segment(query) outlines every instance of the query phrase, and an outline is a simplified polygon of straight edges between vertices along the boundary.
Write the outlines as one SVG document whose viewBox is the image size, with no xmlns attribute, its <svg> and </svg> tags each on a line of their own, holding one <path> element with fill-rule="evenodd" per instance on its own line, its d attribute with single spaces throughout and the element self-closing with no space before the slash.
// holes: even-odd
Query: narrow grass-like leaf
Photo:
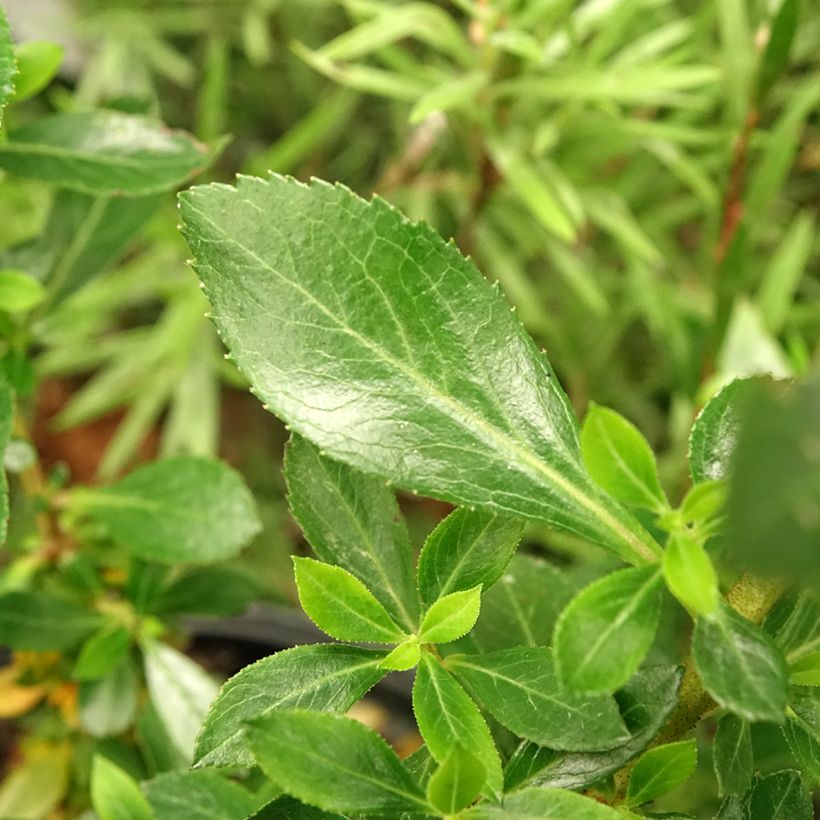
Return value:
<svg viewBox="0 0 820 820">
<path fill-rule="evenodd" d="M 713 762 L 720 796 L 744 794 L 750 786 L 754 772 L 754 761 L 750 727 L 749 722 L 729 712 L 720 719 L 714 741 L 713 752 Z"/>
<path fill-rule="evenodd" d="M 302 710 L 275 711 L 251 721 L 247 727 L 248 741 L 257 761 L 268 776 L 288 793 L 302 801 L 330 811 L 388 815 L 405 811 L 426 813 L 428 807 L 424 795 L 395 753 L 379 735 L 359 722 L 343 716 Z"/>
<path fill-rule="evenodd" d="M 285 473 L 291 510 L 317 555 L 326 562 L 338 565 L 354 575 L 368 587 L 398 623 L 411 630 L 418 627 L 418 603 L 412 565 L 412 546 L 393 492 L 380 480 L 322 455 L 316 447 L 302 437 L 293 434 L 285 452 Z"/>
<path fill-rule="evenodd" d="M 663 586 L 660 571 L 656 566 L 619 570 L 598 580 L 584 589 L 573 599 L 560 616 L 555 629 L 554 655 L 560 678 L 565 685 L 576 691 L 613 692 L 628 681 L 648 652 L 658 626 Z"/>
<path fill-rule="evenodd" d="M 419 634 L 419 642 L 424 643 L 449 643 L 468 633 L 475 623 L 479 615 L 481 600 L 481 585 L 471 589 L 448 594 L 434 602 L 424 615 Z"/>
<path fill-rule="evenodd" d="M 502 724 L 519 736 L 551 748 L 575 751 L 598 751 L 610 749 L 627 741 L 630 737 L 612 696 L 578 694 L 564 690 L 559 683 L 550 650 L 546 648 L 520 648 L 473 656 L 461 655 L 447 657 L 446 664 L 469 688 L 489 712 Z"/>
<path fill-rule="evenodd" d="M 358 579 L 341 568 L 308 558 L 294 557 L 295 577 L 300 602 L 305 612 L 317 626 L 331 636 L 340 640 L 365 641 L 380 643 L 399 643 L 407 637 L 393 622 L 385 609 Z"/>
<path fill-rule="evenodd" d="M 697 761 L 697 749 L 695 740 L 688 740 L 659 746 L 648 751 L 638 760 L 630 775 L 626 801 L 628 805 L 636 806 L 659 797 L 682 783 L 692 775 Z"/>
<path fill-rule="evenodd" d="M 266 180 L 240 177 L 237 188 L 215 185 L 192 189 L 180 197 L 184 229 L 220 333 L 259 397 L 287 422 L 334 457 L 420 493 L 514 517 L 536 518 L 606 546 L 638 564 L 652 558 L 660 550 L 633 517 L 592 483 L 580 462 L 575 418 L 552 372 L 499 294 L 458 251 L 423 224 L 411 224 L 379 198 L 367 203 L 344 189 L 315 182 L 311 187 L 273 176 Z"/>
<path fill-rule="evenodd" d="M 386 672 L 379 667 L 387 653 L 336 644 L 319 644 L 298 647 L 280 652 L 246 667 L 224 684 L 208 713 L 197 739 L 195 762 L 201 766 L 252 766 L 253 759 L 245 743 L 243 722 L 277 709 L 308 708 L 313 710 L 346 711 L 364 695 Z"/>
</svg>

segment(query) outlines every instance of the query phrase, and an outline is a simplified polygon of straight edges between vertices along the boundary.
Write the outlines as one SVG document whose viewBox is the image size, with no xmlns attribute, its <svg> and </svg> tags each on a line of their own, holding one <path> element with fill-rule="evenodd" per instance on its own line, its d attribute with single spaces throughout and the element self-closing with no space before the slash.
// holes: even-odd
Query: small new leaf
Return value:
<svg viewBox="0 0 820 820">
<path fill-rule="evenodd" d="M 468 633 L 474 625 L 479 615 L 481 600 L 481 584 L 471 589 L 452 593 L 439 599 L 428 609 L 423 618 L 419 635 L 419 642 L 440 644 L 454 641 Z"/>
<path fill-rule="evenodd" d="M 454 815 L 471 804 L 478 795 L 486 779 L 486 772 L 481 762 L 461 746 L 456 744 L 430 779 L 427 786 L 427 798 L 433 807 L 447 817 Z"/>
<path fill-rule="evenodd" d="M 339 640 L 364 641 L 379 643 L 400 643 L 408 636 L 391 619 L 386 610 L 357 578 L 343 569 L 313 559 L 294 557 L 295 579 L 301 605 L 308 616 L 317 626 L 329 635 Z"/>
<path fill-rule="evenodd" d="M 656 631 L 660 615 L 662 585 L 658 568 L 651 566 L 620 570 L 608 575 L 585 588 L 569 603 L 557 622 L 554 640 L 555 659 L 562 682 L 575 691 L 612 692 L 628 681 L 648 652 Z"/>
<path fill-rule="evenodd" d="M 694 771 L 697 759 L 697 748 L 694 739 L 665 745 L 648 750 L 637 762 L 630 776 L 627 792 L 627 804 L 633 806 L 639 805 L 659 797 L 687 780 Z"/>
<path fill-rule="evenodd" d="M 591 403 L 581 430 L 581 450 L 585 466 L 594 480 L 615 498 L 627 504 L 660 512 L 668 509 L 668 502 L 659 481 L 655 457 L 647 441 L 636 427 L 617 412 Z"/>
<path fill-rule="evenodd" d="M 420 655 L 420 646 L 417 636 L 411 635 L 393 649 L 384 659 L 380 664 L 381 668 L 393 671 L 405 671 L 413 668 L 419 663 Z"/>
<path fill-rule="evenodd" d="M 683 605 L 699 615 L 711 615 L 717 610 L 720 600 L 720 596 L 716 572 L 708 555 L 702 545 L 690 535 L 684 532 L 676 532 L 671 535 L 663 557 L 663 574 L 670 591 Z"/>
</svg>

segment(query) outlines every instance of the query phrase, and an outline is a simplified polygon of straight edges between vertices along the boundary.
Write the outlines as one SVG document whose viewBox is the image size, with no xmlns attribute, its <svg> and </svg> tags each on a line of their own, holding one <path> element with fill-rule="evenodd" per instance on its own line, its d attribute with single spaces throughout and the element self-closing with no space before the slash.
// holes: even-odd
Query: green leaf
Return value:
<svg viewBox="0 0 820 820">
<path fill-rule="evenodd" d="M 789 670 L 791 682 L 798 685 L 820 686 L 820 649 L 802 657 L 791 664 Z"/>
<path fill-rule="evenodd" d="M 655 747 L 646 752 L 638 761 L 632 771 L 629 779 L 626 801 L 628 805 L 635 806 L 655 799 L 686 781 L 693 774 L 697 760 L 697 748 L 695 740 L 688 740 Z"/>
<path fill-rule="evenodd" d="M 12 649 L 39 651 L 58 651 L 70 649 L 80 643 L 100 626 L 102 617 L 94 611 L 43 592 L 25 591 L 12 591 L 0 595 L 0 644 Z"/>
<path fill-rule="evenodd" d="M 153 120 L 109 110 L 70 112 L 47 115 L 15 131 L 0 147 L 0 167 L 14 175 L 43 180 L 56 186 L 92 195 L 116 195 L 142 196 L 175 188 L 206 167 L 221 149 L 221 145 L 211 151 L 183 131 L 174 131 Z"/>
<path fill-rule="evenodd" d="M 554 640 L 554 655 L 558 673 L 563 683 L 575 691 L 610 692 L 621 687 L 634 673 L 649 650 L 659 622 L 662 596 L 662 585 L 660 572 L 656 565 L 616 571 L 594 582 L 581 591 L 569 604 L 558 619 Z"/>
<path fill-rule="evenodd" d="M 791 48 L 798 27 L 799 9 L 799 0 L 782 0 L 772 23 L 766 47 L 762 55 L 758 74 L 757 93 L 759 99 L 764 99 L 769 93 L 772 87 L 788 67 Z"/>
<path fill-rule="evenodd" d="M 298 647 L 277 653 L 246 667 L 224 684 L 207 715 L 197 740 L 195 762 L 200 766 L 248 766 L 254 763 L 245 743 L 243 722 L 278 709 L 302 708 L 345 712 L 385 675 L 380 666 L 385 657 L 385 652 L 333 644 L 318 644 Z"/>
<path fill-rule="evenodd" d="M 802 591 L 791 607 L 786 618 L 776 629 L 774 636 L 775 641 L 790 661 L 795 661 L 813 650 L 817 645 L 818 638 L 820 634 L 820 599 L 815 591 L 806 589 Z M 766 624 L 767 632 L 769 629 L 769 623 L 768 618 Z M 788 599 L 780 599 L 785 603 Z"/>
<path fill-rule="evenodd" d="M 609 749 L 628 741 L 628 733 L 613 698 L 605 695 L 585 695 L 564 691 L 559 684 L 550 649 L 537 647 L 507 650 L 474 656 L 449 656 L 446 661 L 447 667 L 466 683 L 478 699 L 495 718 L 518 736 L 552 748 L 576 751 L 596 751 Z"/>
<path fill-rule="evenodd" d="M 145 673 L 149 694 L 159 716 L 174 746 L 187 760 L 191 759 L 203 720 L 218 691 L 216 683 L 198 664 L 171 647 L 151 640 L 144 647 Z"/>
<path fill-rule="evenodd" d="M 35 95 L 45 88 L 56 75 L 63 60 L 64 50 L 62 46 L 57 43 L 46 41 L 37 40 L 24 42 L 15 46 L 14 53 L 18 68 L 13 99 L 15 103 L 23 101 Z"/>
<path fill-rule="evenodd" d="M 774 383 L 760 384 L 748 400 L 733 459 L 733 474 L 726 506 L 725 553 L 728 560 L 739 568 L 768 576 L 784 577 L 814 588 L 820 583 L 820 564 L 817 547 L 820 534 L 820 473 L 818 466 L 820 451 L 817 420 L 820 416 L 820 378 L 815 376 L 802 382 L 788 385 Z"/>
<path fill-rule="evenodd" d="M 751 792 L 750 809 L 750 817 L 755 820 L 812 820 L 814 815 L 811 797 L 802 782 L 800 772 L 793 770 L 784 770 L 762 777 L 757 777 Z"/>
<path fill-rule="evenodd" d="M 105 676 L 115 668 L 125 656 L 131 643 L 131 636 L 129 631 L 122 627 L 113 627 L 108 625 L 87 640 L 83 645 L 74 667 L 73 676 L 75 680 L 91 680 L 100 678 Z"/>
<path fill-rule="evenodd" d="M 697 619 L 693 637 L 693 656 L 698 673 L 706 689 L 718 703 L 740 717 L 752 721 L 769 721 L 780 723 L 784 722 L 787 699 L 787 667 L 780 651 L 763 631 L 723 602 L 714 615 Z"/>
<path fill-rule="evenodd" d="M 251 816 L 248 820 L 349 820 L 341 814 L 328 812 L 305 804 L 286 795 L 276 799 L 264 806 Z"/>
<path fill-rule="evenodd" d="M 248 741 L 257 761 L 268 776 L 288 793 L 302 801 L 329 811 L 372 813 L 427 812 L 427 804 L 423 794 L 396 754 L 379 735 L 355 720 L 338 715 L 298 710 L 272 712 L 249 723 L 247 730 Z"/>
<path fill-rule="evenodd" d="M 562 753 L 528 742 L 523 743 L 510 759 L 505 770 L 505 790 L 510 790 L 524 784 L 571 789 L 581 789 L 603 780 L 621 769 L 631 760 L 647 748 L 666 722 L 678 703 L 678 691 L 683 671 L 676 667 L 654 667 L 639 671 L 622 690 L 615 695 L 622 717 L 630 733 L 629 739 L 622 745 L 609 751 L 594 753 Z"/>
<path fill-rule="evenodd" d="M 573 792 L 549 788 L 531 788 L 506 796 L 503 806 L 481 805 L 464 812 L 461 816 L 466 820 L 525 820 L 602 820 L 623 820 L 623 815 L 613 808 Z"/>
<path fill-rule="evenodd" d="M 145 784 L 145 793 L 152 809 L 155 820 L 177 820 L 184 817 L 188 820 L 243 820 L 254 813 L 259 801 L 247 790 L 212 771 L 182 771 L 162 774 Z"/>
<path fill-rule="evenodd" d="M 91 777 L 91 801 L 95 812 L 99 820 L 155 820 L 154 815 L 139 786 L 129 775 L 114 763 L 98 753 L 93 759 Z"/>
<path fill-rule="evenodd" d="M 479 759 L 483 770 L 482 784 L 486 780 L 487 796 L 498 797 L 503 793 L 501 761 L 488 726 L 477 706 L 456 680 L 426 651 L 422 656 L 413 687 L 413 708 L 418 728 L 433 758 L 443 764 L 453 748 L 460 743 Z"/>
<path fill-rule="evenodd" d="M 85 681 L 80 684 L 78 696 L 80 726 L 91 736 L 101 738 L 121 734 L 131 726 L 134 719 L 139 691 L 139 683 L 131 658 L 125 657 L 110 673 L 100 679 Z"/>
<path fill-rule="evenodd" d="M 454 815 L 471 804 L 478 795 L 486 779 L 486 771 L 481 761 L 467 751 L 460 745 L 456 744 L 429 780 L 426 791 L 429 803 L 445 816 Z"/>
<path fill-rule="evenodd" d="M 471 630 L 479 615 L 481 602 L 481 585 L 471 589 L 448 594 L 433 603 L 423 617 L 419 637 L 420 643 L 446 643 L 454 641 L 466 634 Z"/>
<path fill-rule="evenodd" d="M 261 596 L 260 583 L 245 570 L 222 565 L 215 566 L 195 567 L 186 569 L 164 589 L 152 609 L 165 616 L 181 613 L 225 617 L 243 612 L 248 605 Z"/>
<path fill-rule="evenodd" d="M 317 626 L 329 635 L 340 640 L 398 643 L 406 639 L 406 634 L 394 624 L 386 610 L 357 578 L 341 568 L 308 558 L 293 557 L 296 584 L 301 605 L 305 612 Z"/>
<path fill-rule="evenodd" d="M 135 727 L 135 738 L 146 764 L 147 769 L 153 774 L 161 772 L 187 768 L 191 762 L 174 746 L 167 730 L 152 703 L 149 699 L 138 717 Z"/>
<path fill-rule="evenodd" d="M 70 502 L 73 509 L 103 524 L 111 538 L 142 558 L 167 563 L 186 561 L 204 563 L 233 557 L 260 529 L 254 502 L 240 475 L 222 463 L 199 457 L 179 457 L 154 462 L 139 468 L 110 486 L 101 488 L 85 488 L 73 492 Z"/>
<path fill-rule="evenodd" d="M 583 423 L 580 440 L 584 463 L 593 479 L 615 498 L 627 504 L 660 512 L 668 508 L 668 502 L 659 481 L 655 457 L 649 444 L 637 428 L 625 418 L 613 410 L 591 403 Z"/>
<path fill-rule="evenodd" d="M 538 519 L 609 547 L 631 561 L 644 562 L 660 551 L 634 518 L 593 484 L 581 465 L 574 416 L 550 368 L 501 297 L 467 260 L 424 224 L 411 224 L 379 198 L 367 203 L 344 189 L 316 182 L 310 187 L 272 175 L 268 180 L 240 177 L 237 188 L 217 185 L 195 188 L 180 195 L 184 230 L 223 339 L 260 399 L 295 429 L 341 461 L 396 482 L 399 487 L 509 516 Z M 333 367 L 326 365 L 328 351 L 333 351 Z"/>
<path fill-rule="evenodd" d="M 18 820 L 40 820 L 55 811 L 66 795 L 69 785 L 69 779 L 71 768 L 71 755 L 66 746 L 49 746 L 36 755 L 32 755 L 14 768 L 4 779 L 0 788 L 0 817 Z"/>
<path fill-rule="evenodd" d="M 727 476 L 730 461 L 736 445 L 739 425 L 739 408 L 746 400 L 758 379 L 737 379 L 729 383 L 707 402 L 697 417 L 691 429 L 689 440 L 689 459 L 691 475 L 695 482 L 721 479 Z"/>
<path fill-rule="evenodd" d="M 782 728 L 789 748 L 808 781 L 816 788 L 820 784 L 820 740 L 805 729 L 799 720 L 789 719 Z"/>
<path fill-rule="evenodd" d="M 449 78 L 426 93 L 418 99 L 411 110 L 408 120 L 411 125 L 418 124 L 435 112 L 444 112 L 467 109 L 475 105 L 475 98 L 487 85 L 489 81 L 489 76 L 486 71 L 479 70 L 467 73 L 463 75 Z"/>
<path fill-rule="evenodd" d="M 393 492 L 382 481 L 325 457 L 306 439 L 293 435 L 285 451 L 285 473 L 291 510 L 318 557 L 327 563 L 339 565 L 354 575 L 368 587 L 396 621 L 414 632 L 418 625 L 418 598 L 413 577 L 411 542 Z"/>
<path fill-rule="evenodd" d="M 419 663 L 421 651 L 417 636 L 412 635 L 396 646 L 384 659 L 380 664 L 383 669 L 395 671 L 406 671 L 415 667 Z"/>
<path fill-rule="evenodd" d="M 448 594 L 481 585 L 485 593 L 501 576 L 512 557 L 523 533 L 523 522 L 498 516 L 494 514 L 460 508 L 448 515 L 429 535 L 420 554 L 417 567 L 418 585 L 424 602 L 428 605 Z"/>
<path fill-rule="evenodd" d="M 713 752 L 713 762 L 718 785 L 719 796 L 744 794 L 751 785 L 754 772 L 754 761 L 750 727 L 748 722 L 728 712 L 720 719 L 714 741 Z"/>
<path fill-rule="evenodd" d="M 468 639 L 480 651 L 490 651 L 521 646 L 543 646 L 551 643 L 554 626 L 561 610 L 568 601 L 573 591 L 569 583 L 557 569 L 543 560 L 528 555 L 518 554 L 512 559 L 500 581 L 482 596 L 480 616 Z"/>
<path fill-rule="evenodd" d="M 702 545 L 686 532 L 676 532 L 671 535 L 665 551 L 662 564 L 665 581 L 672 594 L 685 606 L 699 615 L 711 615 L 717 610 L 720 600 L 720 594 L 716 572 L 708 555 Z"/>
<path fill-rule="evenodd" d="M 0 6 L 0 127 L 3 123 L 3 112 L 7 103 L 14 93 L 17 70 L 17 66 L 14 56 L 12 39 L 5 10 Z"/>
<path fill-rule="evenodd" d="M 43 300 L 45 293 L 42 285 L 35 279 L 23 272 L 9 269 L 0 271 L 0 309 L 12 313 L 26 312 L 36 306 Z"/>
<path fill-rule="evenodd" d="M 805 727 L 820 741 L 820 689 L 814 687 L 792 686 L 790 690 L 790 696 L 789 705 L 800 719 Z"/>
</svg>

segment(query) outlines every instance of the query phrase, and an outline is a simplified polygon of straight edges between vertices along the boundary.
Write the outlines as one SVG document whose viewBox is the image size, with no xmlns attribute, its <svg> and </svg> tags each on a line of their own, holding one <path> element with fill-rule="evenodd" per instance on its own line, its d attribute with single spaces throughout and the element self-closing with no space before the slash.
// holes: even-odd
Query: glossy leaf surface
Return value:
<svg viewBox="0 0 820 820">
<path fill-rule="evenodd" d="M 423 618 L 419 634 L 419 641 L 423 643 L 448 643 L 456 640 L 466 634 L 474 625 L 479 615 L 481 599 L 481 586 L 472 589 L 451 593 L 439 599 L 428 609 Z"/>
<path fill-rule="evenodd" d="M 383 481 L 321 455 L 318 449 L 304 438 L 293 435 L 285 451 L 285 472 L 290 508 L 318 557 L 346 569 L 366 585 L 397 622 L 412 630 L 418 626 L 418 603 L 412 564 L 412 546 L 394 494 Z"/>
<path fill-rule="evenodd" d="M 662 582 L 659 570 L 654 566 L 615 571 L 588 586 L 572 600 L 561 615 L 555 629 L 554 656 L 562 682 L 570 688 L 579 691 L 614 691 L 628 681 L 648 652 L 656 631 L 660 615 Z"/>
<path fill-rule="evenodd" d="M 344 716 L 298 710 L 272 712 L 250 722 L 247 729 L 249 744 L 259 764 L 269 777 L 291 795 L 307 803 L 331 811 L 392 814 L 407 811 L 426 811 L 427 804 L 423 794 L 396 754 L 379 735 L 362 724 Z"/>
<path fill-rule="evenodd" d="M 278 415 L 331 456 L 419 493 L 515 517 L 536 518 L 613 549 L 637 563 L 655 555 L 656 545 L 631 516 L 592 483 L 581 466 L 575 418 L 552 372 L 500 295 L 457 250 L 423 224 L 413 225 L 380 199 L 367 203 L 344 189 L 316 182 L 310 187 L 272 175 L 269 179 L 239 178 L 238 188 L 220 185 L 195 188 L 180 195 L 184 230 L 223 339 L 260 398 Z"/>
<path fill-rule="evenodd" d="M 447 657 L 447 667 L 463 680 L 484 706 L 495 718 L 518 736 L 555 749 L 596 751 L 609 749 L 628 741 L 628 733 L 613 698 L 605 695 L 585 695 L 564 691 L 559 683 L 550 649 L 537 647 L 506 650 L 475 656 L 460 655 Z"/>
<path fill-rule="evenodd" d="M 697 760 L 697 749 L 695 740 L 687 740 L 655 747 L 644 754 L 635 765 L 630 776 L 627 793 L 627 803 L 634 806 L 653 800 L 686 781 L 693 773 Z"/>
<path fill-rule="evenodd" d="M 195 761 L 198 765 L 249 766 L 254 761 L 244 741 L 243 721 L 262 715 L 275 709 L 302 708 L 315 710 L 346 711 L 368 691 L 386 673 L 378 666 L 387 653 L 333 644 L 319 644 L 298 647 L 280 652 L 246 667 L 224 684 L 206 717 L 197 741 Z"/>
</svg>

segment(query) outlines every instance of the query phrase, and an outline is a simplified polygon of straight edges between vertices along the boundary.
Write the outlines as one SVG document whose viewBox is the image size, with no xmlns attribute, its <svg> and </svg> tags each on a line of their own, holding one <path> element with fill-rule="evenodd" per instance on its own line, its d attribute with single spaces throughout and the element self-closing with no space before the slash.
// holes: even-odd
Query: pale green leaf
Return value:
<svg viewBox="0 0 820 820">
<path fill-rule="evenodd" d="M 93 737 L 102 738 L 122 734 L 132 725 L 135 715 L 140 685 L 131 657 L 125 657 L 103 678 L 80 682 L 78 694 L 79 722 L 84 731 Z"/>
<path fill-rule="evenodd" d="M 41 40 L 25 41 L 15 46 L 14 53 L 18 68 L 18 74 L 15 80 L 14 103 L 23 101 L 39 93 L 56 75 L 62 62 L 64 54 L 64 48 L 57 43 Z"/>
<path fill-rule="evenodd" d="M 396 646 L 384 659 L 380 664 L 381 668 L 394 671 L 405 671 L 413 668 L 419 663 L 421 651 L 417 636 L 412 635 Z"/>
<path fill-rule="evenodd" d="M 424 615 L 419 634 L 419 642 L 424 643 L 447 643 L 456 640 L 469 632 L 478 618 L 481 604 L 481 585 L 471 589 L 452 593 L 440 598 L 431 605 Z"/>
<path fill-rule="evenodd" d="M 131 641 L 131 634 L 127 629 L 109 624 L 91 637 L 83 644 L 73 670 L 73 677 L 77 680 L 91 680 L 103 677 L 116 667 L 125 656 Z"/>
<path fill-rule="evenodd" d="M 152 810 L 141 791 L 137 782 L 117 765 L 98 753 L 93 759 L 91 775 L 91 799 L 94 810 L 99 820 L 155 820 Z"/>
<path fill-rule="evenodd" d="M 31 756 L 13 769 L 5 778 L 0 786 L 0 817 L 16 820 L 41 820 L 55 810 L 64 798 L 68 789 L 71 766 L 71 757 L 68 749 L 64 746 L 49 746 L 36 756 Z"/>
<path fill-rule="evenodd" d="M 475 96 L 488 85 L 489 77 L 485 71 L 474 71 L 447 80 L 429 91 L 419 98 L 411 110 L 408 121 L 412 125 L 418 124 L 432 114 L 438 112 L 447 112 L 453 110 L 469 109 L 475 105 Z"/>
<path fill-rule="evenodd" d="M 709 615 L 715 612 L 719 604 L 720 596 L 717 576 L 711 560 L 702 545 L 686 532 L 676 532 L 671 535 L 663 557 L 663 575 L 669 589 L 682 604 L 700 615 Z"/>
<path fill-rule="evenodd" d="M 12 313 L 26 312 L 39 304 L 45 296 L 44 288 L 40 282 L 23 272 L 11 269 L 0 270 L 0 309 Z"/>
<path fill-rule="evenodd" d="M 803 685 L 820 686 L 820 650 L 817 650 L 801 657 L 790 665 L 789 671 L 790 675 L 790 681 L 797 685 Z M 818 642 L 817 637 L 814 642 Z"/>
</svg>

